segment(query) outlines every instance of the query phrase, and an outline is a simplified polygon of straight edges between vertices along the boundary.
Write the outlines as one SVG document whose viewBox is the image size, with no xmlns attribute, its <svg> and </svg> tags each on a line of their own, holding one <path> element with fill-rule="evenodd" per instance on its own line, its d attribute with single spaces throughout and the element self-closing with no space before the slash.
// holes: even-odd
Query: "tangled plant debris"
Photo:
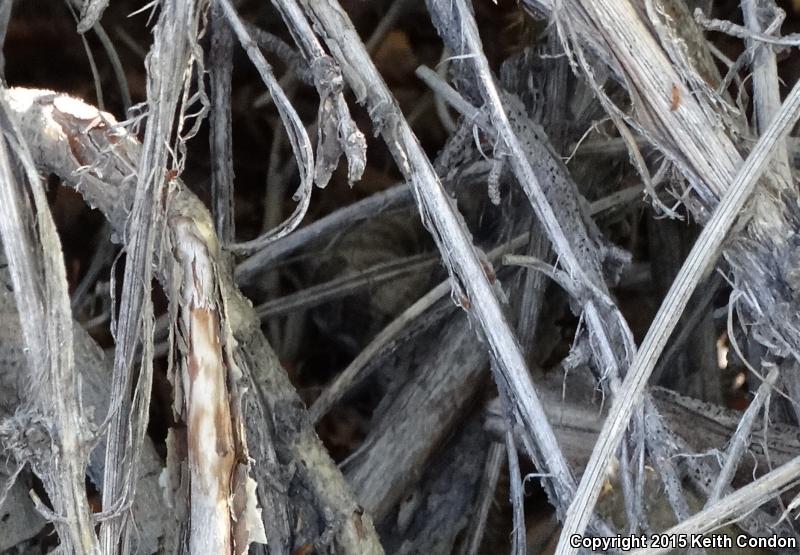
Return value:
<svg viewBox="0 0 800 555">
<path fill-rule="evenodd" d="M 579 553 L 596 546 L 626 550 L 620 539 L 638 537 L 637 552 L 714 553 L 730 539 L 746 553 L 797 553 L 800 410 L 800 216 L 797 181 L 800 145 L 793 132 L 800 114 L 799 7 L 774 0 L 425 0 L 279 0 L 255 2 L 161 0 L 142 6 L 104 0 L 0 2 L 3 83 L 0 87 L 0 230 L 3 257 L 0 307 L 0 553 L 161 553 L 378 554 Z"/>
</svg>

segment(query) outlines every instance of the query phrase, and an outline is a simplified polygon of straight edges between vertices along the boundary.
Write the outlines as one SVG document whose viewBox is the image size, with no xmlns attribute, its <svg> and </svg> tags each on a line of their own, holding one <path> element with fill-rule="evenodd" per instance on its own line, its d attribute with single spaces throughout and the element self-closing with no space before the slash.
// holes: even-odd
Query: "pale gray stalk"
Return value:
<svg viewBox="0 0 800 555">
<path fill-rule="evenodd" d="M 629 90 L 640 119 L 630 120 L 647 140 L 655 145 L 676 164 L 682 174 L 697 184 L 694 190 L 706 209 L 714 206 L 730 182 L 732 170 L 740 162 L 740 156 L 727 135 L 719 114 L 702 95 L 695 96 L 685 83 L 690 80 L 672 62 L 662 46 L 653 36 L 649 21 L 644 21 L 633 0 L 523 0 L 523 4 L 552 16 L 568 53 L 575 54 L 587 43 L 597 55 L 598 64 L 607 64 Z M 679 98 L 679 109 L 671 110 L 675 95 Z M 591 67 L 582 66 L 588 77 L 593 77 Z"/>
<path fill-rule="evenodd" d="M 29 447 L 31 461 L 19 460 L 18 465 L 29 461 L 44 485 L 55 512 L 50 516 L 64 551 L 92 555 L 100 553 L 85 489 L 85 477 L 92 434 L 79 404 L 77 377 L 75 373 L 71 314 L 66 273 L 61 245 L 40 177 L 4 98 L 0 106 L 0 116 L 5 137 L 0 140 L 0 233 L 12 280 L 30 370 L 29 389 L 23 396 L 28 409 L 35 410 L 43 420 L 47 436 L 41 440 L 49 451 L 36 452 L 35 444 Z M 19 182 L 15 176 L 7 145 L 15 152 L 28 188 Z M 30 205 L 26 192 L 30 188 L 34 206 Z"/>
<path fill-rule="evenodd" d="M 785 137 L 800 115 L 800 82 L 794 87 L 770 126 L 760 138 L 697 240 L 656 315 L 623 381 L 620 392 L 610 411 L 589 463 L 567 514 L 557 552 L 559 554 L 576 553 L 576 549 L 569 546 L 569 537 L 574 534 L 583 534 L 592 515 L 606 468 L 627 427 L 634 408 L 641 399 L 648 380 L 666 343 L 696 287 L 720 255 L 723 242 L 755 189 L 758 180 L 768 165 L 775 144 Z"/>
<path fill-rule="evenodd" d="M 358 101 L 366 103 L 371 116 L 404 176 L 412 183 L 423 221 L 433 235 L 451 278 L 455 297 L 462 306 L 467 307 L 480 323 L 490 351 L 499 371 L 495 378 L 507 387 L 510 397 L 536 452 L 532 454 L 543 471 L 549 473 L 557 499 L 568 499 L 573 490 L 574 479 L 559 447 L 535 389 L 521 350 L 511 330 L 463 222 L 455 208 L 453 199 L 446 193 L 433 168 L 399 109 L 395 100 L 371 60 L 353 25 L 336 0 L 302 0 L 302 5 L 340 65 Z"/>
<path fill-rule="evenodd" d="M 395 341 L 407 326 L 427 311 L 436 303 L 445 297 L 453 289 L 449 279 L 440 283 L 421 297 L 381 330 L 344 370 L 325 388 L 309 409 L 310 418 L 317 423 L 355 384 L 364 380 L 368 375 L 371 360 Z M 496 260 L 505 253 L 521 247 L 529 240 L 529 234 L 525 233 L 516 237 L 511 241 L 494 249 L 487 254 L 487 259 L 491 262 Z"/>
<path fill-rule="evenodd" d="M 475 113 L 474 120 L 483 127 L 492 129 L 501 143 L 509 151 L 508 160 L 520 186 L 528 198 L 539 222 L 550 240 L 559 264 L 565 268 L 571 278 L 582 288 L 590 291 L 586 309 L 597 313 L 596 303 L 609 307 L 614 319 L 606 324 L 601 317 L 591 319 L 591 330 L 600 347 L 608 356 L 599 364 L 609 370 L 627 362 L 616 360 L 607 330 L 620 327 L 620 337 L 629 344 L 624 345 L 625 351 L 633 350 L 632 336 L 624 320 L 604 290 L 605 285 L 596 282 L 600 279 L 585 270 L 547 198 L 526 154 L 510 123 L 483 50 L 475 20 L 464 0 L 431 0 L 428 7 L 439 18 L 448 17 L 452 9 L 453 17 L 460 20 L 460 39 L 462 43 L 462 55 L 468 58 L 474 66 L 474 73 L 482 99 L 489 114 L 488 123 L 482 112 Z M 464 113 L 470 113 L 469 103 L 449 86 L 439 85 L 437 91 Z M 441 82 L 428 68 L 418 68 L 418 74 L 424 75 L 429 85 Z"/>
<path fill-rule="evenodd" d="M 151 289 L 153 258 L 156 243 L 163 229 L 164 207 L 162 203 L 169 160 L 168 145 L 175 145 L 173 152 L 180 153 L 180 139 L 172 141 L 173 127 L 178 113 L 179 129 L 183 129 L 186 100 L 184 88 L 194 66 L 203 2 L 179 0 L 161 2 L 159 20 L 155 28 L 153 46 L 147 58 L 147 96 L 150 110 L 140 157 L 136 162 L 136 189 L 125 238 L 127 256 L 115 340 L 114 367 L 102 495 L 104 511 L 119 513 L 102 523 L 100 533 L 103 552 L 109 554 L 127 550 L 130 539 L 129 513 L 119 509 L 132 499 L 138 456 L 147 423 L 152 373 L 152 310 Z M 130 388 L 134 359 L 141 338 L 143 342 L 141 364 L 133 405 L 131 400 Z M 182 163 L 179 159 L 172 162 L 179 172 Z M 72 114 L 83 118 L 84 113 Z"/>
</svg>

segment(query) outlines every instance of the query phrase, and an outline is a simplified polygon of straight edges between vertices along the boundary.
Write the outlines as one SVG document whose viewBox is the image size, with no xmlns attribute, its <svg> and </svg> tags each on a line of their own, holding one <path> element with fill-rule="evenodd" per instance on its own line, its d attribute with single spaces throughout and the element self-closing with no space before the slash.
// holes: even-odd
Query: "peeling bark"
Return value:
<svg viewBox="0 0 800 555">
<path fill-rule="evenodd" d="M 198 376 L 199 366 L 223 364 L 223 376 L 215 376 L 215 403 L 226 402 L 228 417 L 203 419 L 219 434 L 222 428 L 236 450 L 234 473 L 224 494 L 234 497 L 228 506 L 234 510 L 224 515 L 217 503 L 209 504 L 220 528 L 230 525 L 234 515 L 245 514 L 249 520 L 255 508 L 255 484 L 243 476 L 243 465 L 251 464 L 258 486 L 257 493 L 263 507 L 263 523 L 271 553 L 289 552 L 300 540 L 323 541 L 345 554 L 383 553 L 369 516 L 358 506 L 342 476 L 317 438 L 297 395 L 264 338 L 252 306 L 236 289 L 228 269 L 218 262 L 219 249 L 210 214 L 199 200 L 176 178 L 171 179 L 166 200 L 168 232 L 157 249 L 159 266 L 157 274 L 172 298 L 173 315 L 177 318 L 177 301 L 182 300 L 180 332 L 186 347 L 186 380 L 175 382 L 188 391 L 176 391 L 176 399 L 187 401 L 185 415 L 192 410 L 191 356 Z M 140 144 L 108 115 L 76 99 L 48 91 L 12 89 L 5 93 L 38 166 L 44 171 L 55 173 L 80 192 L 89 204 L 101 209 L 119 235 L 126 233 L 127 210 L 133 195 L 131 174 Z M 171 460 L 183 460 L 181 445 L 184 434 L 179 427 L 170 434 Z M 221 489 L 225 484 L 204 464 L 195 469 Z M 174 467 L 169 483 L 181 489 L 182 472 Z M 241 547 L 242 528 L 233 527 L 229 537 Z M 57 109 L 59 102 L 72 104 L 67 113 Z M 76 112 L 94 116 L 90 121 L 74 117 Z M 222 356 L 208 347 L 218 341 Z M 198 309 L 206 310 L 209 317 L 197 319 Z M 250 540 L 258 538 L 256 527 L 249 530 Z M 290 518 L 303 514 L 289 527 Z M 192 441 L 186 438 L 187 454 Z M 184 405 L 176 405 L 183 415 Z M 227 399 L 221 395 L 227 386 Z"/>
</svg>

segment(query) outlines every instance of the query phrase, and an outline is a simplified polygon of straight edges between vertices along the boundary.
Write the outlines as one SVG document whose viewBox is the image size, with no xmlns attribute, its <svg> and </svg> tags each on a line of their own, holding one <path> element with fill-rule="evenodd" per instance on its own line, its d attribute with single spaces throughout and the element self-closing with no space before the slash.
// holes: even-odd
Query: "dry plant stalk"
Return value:
<svg viewBox="0 0 800 555">
<path fill-rule="evenodd" d="M 301 0 L 301 4 L 337 61 L 358 102 L 366 104 L 374 124 L 386 143 L 399 169 L 412 185 L 423 222 L 433 236 L 449 274 L 455 301 L 478 319 L 497 369 L 494 375 L 497 386 L 507 391 L 515 415 L 520 421 L 529 439 L 525 444 L 530 455 L 551 478 L 546 484 L 553 500 L 570 498 L 575 482 L 568 464 L 561 452 L 552 429 L 546 417 L 519 345 L 501 308 L 487 273 L 485 260 L 479 256 L 464 222 L 444 188 L 392 95 L 372 61 L 347 15 L 336 0 L 309 1 Z"/>
<path fill-rule="evenodd" d="M 725 496 L 762 399 L 750 407 L 702 513 L 690 518 L 676 469 L 669 462 L 668 427 L 634 425 L 630 442 L 619 446 L 638 405 L 657 418 L 646 384 L 693 291 L 717 259 L 736 221 L 746 230 L 726 253 L 736 276 L 748 290 L 749 309 L 765 313 L 757 340 L 779 344 L 781 356 L 797 356 L 800 332 L 766 309 L 779 305 L 782 293 L 764 286 L 763 276 L 747 274 L 748 241 L 781 254 L 794 247 L 776 238 L 792 228 L 791 202 L 795 199 L 783 137 L 800 114 L 800 83 L 780 108 L 774 53 L 757 42 L 765 31 L 757 8 L 775 8 L 772 0 L 742 0 L 752 57 L 763 63 L 754 76 L 758 129 L 763 135 L 745 160 L 736 148 L 742 123 L 723 97 L 705 84 L 667 13 L 675 0 L 523 0 L 523 4 L 551 14 L 573 66 L 584 72 L 619 131 L 648 187 L 651 179 L 628 125 L 659 148 L 691 184 L 684 202 L 705 227 L 634 357 L 630 330 L 610 296 L 592 246 L 575 246 L 581 238 L 534 174 L 538 152 L 523 142 L 529 129 L 492 75 L 468 1 L 427 2 L 435 25 L 465 67 L 471 101 L 484 102 L 479 110 L 453 93 L 466 115 L 495 142 L 492 176 L 496 181 L 506 159 L 553 244 L 564 272 L 526 257 L 518 259 L 557 279 L 581 306 L 595 366 L 607 371 L 615 399 L 578 489 L 519 346 L 498 299 L 490 259 L 474 247 L 470 233 L 337 0 L 274 0 L 308 67 L 300 68 L 321 98 L 316 156 L 301 119 L 229 0 L 216 0 L 211 18 L 215 41 L 225 47 L 212 62 L 212 101 L 188 86 L 204 69 L 199 45 L 209 1 L 162 0 L 148 67 L 148 127 L 142 146 L 109 115 L 75 99 L 47 91 L 4 89 L 0 101 L 11 108 L 1 123 L 10 137 L 0 147 L 2 234 L 8 252 L 27 345 L 71 345 L 71 321 L 60 247 L 33 165 L 59 175 L 109 218 L 128 250 L 115 356 L 112 402 L 103 428 L 108 430 L 100 539 L 95 536 L 81 481 L 87 463 L 82 410 L 76 399 L 70 349 L 48 359 L 38 349 L 31 354 L 32 370 L 47 368 L 60 400 L 51 414 L 36 394 L 28 401 L 62 431 L 55 441 L 62 456 L 41 474 L 56 511 L 51 516 L 66 550 L 110 553 L 130 548 L 129 508 L 135 494 L 133 480 L 147 420 L 153 352 L 150 277 L 159 277 L 169 297 L 169 357 L 177 428 L 169 430 L 167 487 L 177 517 L 169 548 L 201 553 L 247 553 L 254 542 L 269 543 L 263 552 L 285 554 L 305 525 L 299 503 L 310 505 L 324 529 L 314 531 L 315 547 L 348 554 L 382 553 L 376 532 L 315 435 L 309 418 L 262 336 L 256 314 L 237 290 L 221 247 L 240 253 L 262 251 L 239 266 L 238 275 L 250 279 L 268 262 L 338 225 L 335 218 L 275 245 L 298 226 L 308 207 L 313 183 L 324 187 L 344 152 L 352 182 L 366 165 L 364 139 L 352 120 L 342 93 L 343 76 L 363 103 L 409 184 L 380 200 L 399 205 L 412 195 L 449 271 L 453 297 L 482 326 L 506 418 L 502 433 L 507 445 L 514 497 L 514 552 L 524 553 L 524 517 L 513 422 L 517 418 L 525 427 L 522 442 L 547 479 L 543 481 L 559 514 L 567 513 L 558 553 L 572 553 L 565 539 L 583 532 L 593 519 L 599 486 L 612 455 L 620 451 L 626 518 L 633 529 L 641 524 L 641 475 L 629 478 L 630 445 L 646 446 L 666 478 L 669 501 L 680 523 L 672 532 L 702 532 L 769 499 L 798 476 L 796 458 L 741 491 Z M 234 243 L 230 107 L 231 47 L 236 36 L 272 95 L 293 147 L 301 179 L 298 208 L 282 225 L 250 242 Z M 180 180 L 186 144 L 211 106 L 213 151 L 226 158 L 214 169 L 215 221 Z M 393 342 L 405 325 L 448 291 L 447 282 L 434 289 L 378 335 L 310 410 L 315 421 L 363 374 L 368 360 Z M 381 519 L 394 507 L 399 493 L 370 485 L 372 466 L 354 457 L 349 475 L 370 491 L 363 504 Z M 633 110 L 627 114 L 605 95 L 584 47 L 628 89 Z M 18 190 L 6 146 L 19 147 L 22 164 L 32 188 L 35 212 Z M 433 451 L 447 424 L 428 434 L 400 467 L 411 468 Z M 95 28 L 108 0 L 85 0 L 78 31 Z M 754 216 L 746 229 L 741 214 L 759 184 L 765 192 L 749 205 Z M 384 488 L 398 490 L 405 477 L 384 478 Z M 36 234 L 26 234 L 21 223 L 36 216 Z M 392 434 L 376 433 L 375 445 L 392 443 Z M 134 359 L 140 346 L 142 364 L 135 384 Z M 760 390 L 763 397 L 778 375 L 775 369 Z M 407 389 L 393 399 L 397 404 L 419 392 Z M 484 360 L 483 346 L 472 345 L 474 359 Z M 495 447 L 491 465 L 496 473 L 501 455 Z M 458 403 L 465 405 L 473 390 L 463 389 Z M 286 483 L 296 479 L 303 493 L 297 495 Z M 481 533 L 477 530 L 469 549 L 477 551 Z M 200 105 L 195 121 L 186 108 Z M 800 289 L 792 277 L 790 295 Z"/>
<path fill-rule="evenodd" d="M 738 175 L 702 232 L 661 306 L 626 375 L 618 396 L 607 419 L 604 432 L 598 440 L 592 457 L 568 512 L 558 553 L 573 553 L 576 549 L 568 547 L 570 534 L 582 533 L 591 518 L 606 467 L 618 445 L 657 361 L 689 300 L 693 291 L 721 253 L 722 244 L 756 186 L 770 159 L 775 144 L 784 138 L 800 115 L 800 83 L 790 93 L 774 121 L 756 145 L 739 171 Z"/>
<path fill-rule="evenodd" d="M 101 525 L 100 535 L 103 551 L 109 554 L 128 547 L 131 529 L 129 515 L 123 508 L 131 502 L 131 489 L 148 420 L 152 377 L 153 309 L 151 296 L 152 264 L 159 236 L 163 232 L 165 209 L 163 202 L 168 170 L 176 174 L 182 170 L 184 142 L 196 132 L 187 114 L 194 103 L 189 96 L 188 88 L 194 71 L 202 71 L 202 56 L 198 51 L 197 40 L 202 31 L 202 21 L 207 1 L 170 1 L 161 2 L 158 22 L 155 27 L 153 46 L 146 60 L 147 74 L 148 117 L 141 151 L 125 161 L 136 170 L 132 176 L 135 186 L 127 229 L 123 234 L 127 254 L 118 316 L 114 326 L 115 336 L 114 369 L 102 493 L 103 509 L 111 514 Z M 98 114 L 96 109 L 64 100 L 62 115 L 87 119 L 96 125 L 116 125 Z M 135 381 L 134 359 L 141 344 L 140 367 Z M 96 164 L 95 157 L 84 158 L 84 166 Z M 81 133 L 76 130 L 69 137 L 75 141 Z"/>
<path fill-rule="evenodd" d="M 452 98 L 467 118 L 496 136 L 495 152 L 507 157 L 519 184 L 528 197 L 557 255 L 558 263 L 565 271 L 553 270 L 546 264 L 534 264 L 543 274 L 552 276 L 574 298 L 586 323 L 594 366 L 608 382 L 610 392 L 617 396 L 621 372 L 631 359 L 634 348 L 633 337 L 623 316 L 610 296 L 603 275 L 599 245 L 592 241 L 591 229 L 580 217 L 579 193 L 560 160 L 546 146 L 535 148 L 537 132 L 532 122 L 525 125 L 527 115 L 514 108 L 514 99 L 509 95 L 501 96 L 483 52 L 476 23 L 464 1 L 442 2 L 430 0 L 428 6 L 438 30 L 448 47 L 466 62 L 462 63 L 468 70 L 462 79 L 476 82 L 476 99 L 482 100 L 491 115 L 487 118 L 451 89 L 447 92 L 448 102 Z M 637 508 L 632 503 L 634 495 L 625 444 L 620 458 L 628 521 L 637 522 Z M 649 409 L 644 420 L 645 432 L 636 436 L 642 450 L 646 444 L 651 451 L 656 448 L 660 415 Z M 671 499 L 678 501 L 684 497 L 678 481 L 667 477 L 664 481 Z M 564 514 L 571 498 L 570 493 L 557 500 L 556 509 L 559 516 Z M 685 502 L 675 502 L 674 507 L 683 506 Z M 438 86 L 440 91 L 445 92 L 445 86 Z"/>
<path fill-rule="evenodd" d="M 0 144 L 0 231 L 12 281 L 25 343 L 30 374 L 28 391 L 22 396 L 24 404 L 18 417 L 23 423 L 27 412 L 33 429 L 21 429 L 11 433 L 12 440 L 3 447 L 16 456 L 18 468 L 29 462 L 35 473 L 41 478 L 54 509 L 52 513 L 36 498 L 37 509 L 52 520 L 66 551 L 93 554 L 100 553 L 85 489 L 85 478 L 90 446 L 93 437 L 78 401 L 78 386 L 75 374 L 71 314 L 66 276 L 61 245 L 40 178 L 34 166 L 29 150 L 16 125 L 6 97 L 0 100 L 0 119 L 6 135 Z M 29 184 L 34 203 L 32 208 L 20 180 L 15 176 L 7 145 L 12 146 L 23 169 L 24 178 Z M 38 441 L 29 442 L 38 436 Z"/>
<path fill-rule="evenodd" d="M 176 266 L 171 273 L 175 287 L 174 296 L 179 294 L 185 349 L 180 384 L 176 384 L 176 410 L 187 424 L 186 453 L 189 484 L 185 484 L 190 509 L 189 545 L 192 552 L 245 553 L 250 541 L 265 541 L 260 515 L 256 508 L 255 484 L 248 474 L 249 462 L 240 410 L 230 404 L 240 402 L 237 393 L 228 391 L 227 383 L 236 384 L 236 375 L 228 362 L 233 359 L 229 353 L 223 358 L 222 345 L 230 345 L 231 337 L 225 318 L 220 317 L 222 304 L 212 256 L 219 256 L 214 234 L 208 222 L 173 215 L 168 227 L 173 235 L 167 242 L 171 247 Z M 112 117 L 77 100 L 42 91 L 15 89 L 6 93 L 17 115 L 35 105 L 42 110 L 41 123 L 54 125 L 52 132 L 58 132 L 71 154 L 85 166 L 93 166 L 91 149 L 99 146 L 91 141 L 104 140 L 107 147 L 114 145 L 118 154 L 131 155 L 136 142 Z M 171 472 L 181 475 L 180 468 L 170 468 Z M 180 204 L 180 200 L 167 199 L 166 206 L 173 202 Z M 175 184 L 171 181 L 169 189 L 176 190 Z"/>
<path fill-rule="evenodd" d="M 695 186 L 700 202 L 687 203 L 701 220 L 707 220 L 719 197 L 729 188 L 736 193 L 725 197 L 725 209 L 715 211 L 656 318 L 627 376 L 622 392 L 622 402 L 616 405 L 607 422 L 607 434 L 603 434 L 598 442 L 596 454 L 588 468 L 569 514 L 558 552 L 571 552 L 563 539 L 571 533 L 580 532 L 591 514 L 594 501 L 589 501 L 588 491 L 595 500 L 603 471 L 623 432 L 655 362 L 684 307 L 689 295 L 709 264 L 716 259 L 725 234 L 740 211 L 766 164 L 764 157 L 772 144 L 782 141 L 786 126 L 779 132 L 773 128 L 764 137 L 773 143 L 758 144 L 759 156 L 748 158 L 752 165 L 734 181 L 731 170 L 739 165 L 739 155 L 717 120 L 718 116 L 704 100 L 705 96 L 688 94 L 692 75 L 680 74 L 641 20 L 631 2 L 577 2 L 562 3 L 554 15 L 565 38 L 574 41 L 577 56 L 588 75 L 592 74 L 582 55 L 580 41 L 587 42 L 624 81 L 632 97 L 638 119 L 634 122 L 643 133 L 667 153 Z M 760 195 L 756 203 L 753 227 L 761 232 L 770 228 L 773 234 L 785 224 L 780 218 L 782 212 L 767 195 Z M 679 87 L 682 100 L 677 109 L 672 109 L 670 95 L 661 93 Z M 792 121 L 794 106 L 784 105 L 784 127 Z M 770 174 L 770 182 L 776 191 L 787 186 L 775 174 Z M 756 167 L 761 168 L 752 175 L 746 172 Z M 727 222 L 723 225 L 720 219 L 727 212 Z M 606 102 L 606 109 L 617 110 Z M 692 285 L 685 280 L 692 274 Z M 741 178 L 748 178 L 744 188 Z M 735 196 L 738 202 L 730 208 Z M 586 32 L 593 28 L 600 32 Z"/>
<path fill-rule="evenodd" d="M 297 403 L 296 394 L 280 368 L 271 361 L 252 308 L 233 286 L 230 274 L 218 261 L 220 253 L 210 213 L 173 175 L 165 199 L 167 233 L 160 244 L 158 276 L 171 296 L 171 315 L 176 319 L 180 310 L 178 351 L 182 356 L 181 378 L 176 382 L 176 411 L 186 419 L 188 436 L 182 439 L 177 431 L 170 435 L 169 482 L 178 518 L 190 509 L 190 546 L 200 552 L 245 552 L 250 541 L 264 540 L 263 528 L 280 553 L 285 537 L 275 529 L 276 523 L 264 516 L 264 529 L 257 511 L 256 484 L 249 476 L 248 468 L 259 476 L 260 500 L 270 499 L 270 515 L 275 508 L 268 479 L 267 460 L 250 460 L 248 452 L 267 453 L 259 427 L 283 417 L 287 429 L 279 437 L 294 459 L 305 461 L 305 483 L 318 509 L 333 514 L 332 537 L 343 553 L 378 553 L 382 552 L 369 517 L 358 508 L 341 476 L 317 440 L 306 416 L 288 409 Z M 123 232 L 133 194 L 131 172 L 140 144 L 108 115 L 78 100 L 47 91 L 13 89 L 4 93 L 39 169 L 57 174 L 80 192 L 88 203 L 103 211 L 119 234 Z M 248 418 L 246 435 L 242 404 L 258 407 L 259 413 Z M 244 396 L 242 383 L 254 392 Z M 273 413 L 279 405 L 286 414 Z M 255 416 L 257 428 L 249 426 Z M 257 360 L 249 353 L 261 353 Z M 190 483 L 180 482 L 185 475 Z"/>
</svg>

